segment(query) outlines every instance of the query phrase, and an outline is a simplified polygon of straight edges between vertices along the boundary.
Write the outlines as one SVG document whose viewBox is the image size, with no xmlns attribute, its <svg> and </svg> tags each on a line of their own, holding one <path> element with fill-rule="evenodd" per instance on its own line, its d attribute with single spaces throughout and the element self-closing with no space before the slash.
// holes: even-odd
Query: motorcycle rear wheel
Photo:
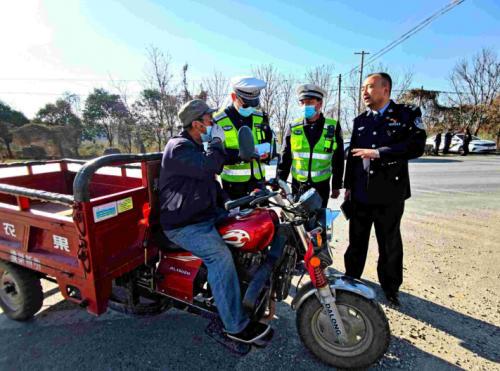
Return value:
<svg viewBox="0 0 500 371">
<path fill-rule="evenodd" d="M 296 321 L 299 337 L 309 351 L 322 361 L 337 368 L 365 368 L 376 362 L 387 350 L 390 339 L 390 331 L 388 321 L 383 310 L 379 304 L 355 294 L 343 291 L 337 291 L 336 304 L 338 308 L 347 333 L 347 343 L 343 344 L 338 341 L 328 317 L 323 311 L 323 307 L 315 294 L 308 298 L 299 308 Z"/>
</svg>

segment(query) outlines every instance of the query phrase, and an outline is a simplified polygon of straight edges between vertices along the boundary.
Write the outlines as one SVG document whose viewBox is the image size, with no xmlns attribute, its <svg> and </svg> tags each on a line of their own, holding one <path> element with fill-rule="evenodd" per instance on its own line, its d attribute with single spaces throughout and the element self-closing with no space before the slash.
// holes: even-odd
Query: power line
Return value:
<svg viewBox="0 0 500 371">
<path fill-rule="evenodd" d="M 455 7 L 459 5 L 466 0 L 453 0 L 453 1 L 437 11 L 430 16 L 425 19 L 405 33 L 375 53 L 370 57 L 366 63 L 366 65 L 373 63 L 377 59 L 384 55 L 391 50 L 402 43 L 434 21 L 436 19 L 448 12 Z M 349 71 L 347 74 L 348 75 L 360 69 L 360 64 Z"/>
</svg>

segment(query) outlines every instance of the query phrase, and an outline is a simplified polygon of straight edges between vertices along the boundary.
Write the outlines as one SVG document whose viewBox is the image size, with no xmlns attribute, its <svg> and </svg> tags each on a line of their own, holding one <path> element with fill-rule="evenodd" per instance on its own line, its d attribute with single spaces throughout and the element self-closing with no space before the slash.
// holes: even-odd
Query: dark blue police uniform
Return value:
<svg viewBox="0 0 500 371">
<path fill-rule="evenodd" d="M 386 293 L 396 293 L 402 282 L 403 247 L 400 231 L 400 223 L 404 208 L 404 203 L 411 195 L 408 167 L 408 160 L 421 156 L 424 152 L 426 137 L 425 128 L 422 122 L 420 108 L 413 106 L 391 102 L 381 115 L 372 110 L 355 117 L 350 145 L 350 149 L 359 148 L 378 149 L 381 158 L 365 161 L 349 153 L 347 160 L 344 187 L 351 190 L 352 214 L 350 219 L 349 234 L 350 243 L 344 257 L 347 275 L 357 278 L 361 277 L 365 264 L 371 227 L 375 224 L 375 231 L 379 248 L 378 272 L 379 282 Z"/>
</svg>

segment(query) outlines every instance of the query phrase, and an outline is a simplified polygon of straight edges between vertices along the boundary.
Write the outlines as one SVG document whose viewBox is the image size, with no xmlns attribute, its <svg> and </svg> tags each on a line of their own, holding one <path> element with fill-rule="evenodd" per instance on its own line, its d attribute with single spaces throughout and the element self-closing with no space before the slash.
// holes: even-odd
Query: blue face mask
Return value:
<svg viewBox="0 0 500 371">
<path fill-rule="evenodd" d="M 202 142 L 208 142 L 212 139 L 211 136 L 212 126 L 208 126 L 207 128 L 206 126 L 206 132 L 205 134 L 201 134 L 201 138 Z"/>
<path fill-rule="evenodd" d="M 251 115 L 255 112 L 255 107 L 249 107 L 245 108 L 241 107 L 238 109 L 238 113 L 242 116 L 245 117 L 249 117 Z"/>
<path fill-rule="evenodd" d="M 303 114 L 306 119 L 310 119 L 312 117 L 316 114 L 316 110 L 315 106 L 311 105 L 304 105 L 303 107 L 302 105 Z"/>
</svg>

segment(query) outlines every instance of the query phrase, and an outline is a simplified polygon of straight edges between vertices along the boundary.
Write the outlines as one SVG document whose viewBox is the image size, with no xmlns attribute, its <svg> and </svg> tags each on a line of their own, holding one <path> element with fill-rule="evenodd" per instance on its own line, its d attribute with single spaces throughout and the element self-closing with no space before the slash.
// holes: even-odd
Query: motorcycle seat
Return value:
<svg viewBox="0 0 500 371">
<path fill-rule="evenodd" d="M 186 251 L 178 245 L 168 239 L 161 228 L 155 228 L 153 231 L 153 237 L 159 249 L 163 252 L 177 252 Z"/>
</svg>

